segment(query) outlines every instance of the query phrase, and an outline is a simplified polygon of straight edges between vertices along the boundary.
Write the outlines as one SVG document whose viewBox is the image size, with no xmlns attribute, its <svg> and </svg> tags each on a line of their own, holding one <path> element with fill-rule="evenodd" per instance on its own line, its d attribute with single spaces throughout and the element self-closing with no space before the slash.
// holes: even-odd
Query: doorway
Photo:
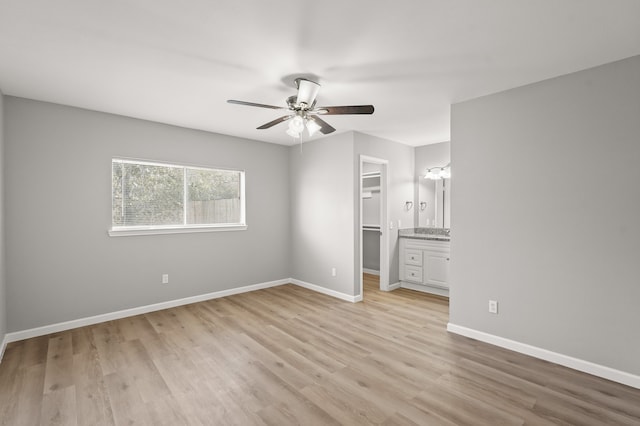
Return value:
<svg viewBox="0 0 640 426">
<path fill-rule="evenodd" d="M 368 263 L 372 259 L 367 259 L 367 266 L 379 264 L 379 289 L 385 291 L 389 291 L 389 242 L 387 212 L 388 178 L 388 160 L 361 155 L 359 170 L 359 218 L 358 225 L 359 233 L 359 264 L 356 269 L 359 273 L 359 297 L 364 298 L 364 287 L 363 272 L 376 272 L 370 267 L 365 267 L 365 250 L 370 251 L 372 247 L 377 248 L 377 262 Z"/>
</svg>

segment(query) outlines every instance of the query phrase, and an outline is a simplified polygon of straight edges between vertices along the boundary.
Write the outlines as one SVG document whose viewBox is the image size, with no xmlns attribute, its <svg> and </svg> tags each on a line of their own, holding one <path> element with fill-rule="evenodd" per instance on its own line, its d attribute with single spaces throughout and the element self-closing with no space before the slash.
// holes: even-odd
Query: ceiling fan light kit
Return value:
<svg viewBox="0 0 640 426">
<path fill-rule="evenodd" d="M 297 78 L 294 80 L 298 91 L 297 95 L 288 97 L 287 102 L 287 108 L 257 103 L 235 100 L 228 100 L 227 103 L 271 109 L 288 109 L 290 113 L 256 128 L 260 130 L 270 128 L 285 121 L 289 121 L 288 127 L 286 133 L 294 138 L 300 138 L 305 129 L 306 129 L 310 138 L 318 131 L 323 134 L 328 134 L 337 130 L 317 115 L 373 114 L 374 110 L 373 105 L 335 106 L 328 106 L 315 107 L 316 103 L 316 98 L 319 92 L 321 86 L 316 82 L 303 78 Z"/>
<path fill-rule="evenodd" d="M 321 129 L 321 126 L 313 119 L 315 118 L 308 118 L 306 123 L 306 127 L 310 137 L 312 137 L 317 131 Z"/>
</svg>

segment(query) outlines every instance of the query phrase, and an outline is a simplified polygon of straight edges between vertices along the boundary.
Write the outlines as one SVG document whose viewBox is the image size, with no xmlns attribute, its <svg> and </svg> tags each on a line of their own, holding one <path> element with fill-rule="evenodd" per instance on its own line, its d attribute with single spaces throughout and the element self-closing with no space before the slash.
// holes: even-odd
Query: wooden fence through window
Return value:
<svg viewBox="0 0 640 426">
<path fill-rule="evenodd" d="M 236 198 L 232 199 L 226 199 L 199 201 L 188 201 L 187 210 L 188 218 L 187 223 L 194 224 L 217 223 L 239 223 L 240 219 L 240 199 Z"/>
</svg>

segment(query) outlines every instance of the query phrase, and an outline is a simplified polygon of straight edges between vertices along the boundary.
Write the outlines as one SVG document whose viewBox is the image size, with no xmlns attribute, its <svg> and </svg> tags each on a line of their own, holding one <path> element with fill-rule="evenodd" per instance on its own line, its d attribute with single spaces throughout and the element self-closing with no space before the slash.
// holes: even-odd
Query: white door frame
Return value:
<svg viewBox="0 0 640 426">
<path fill-rule="evenodd" d="M 363 225 L 363 193 L 362 176 L 364 168 L 364 163 L 371 163 L 381 165 L 380 176 L 380 258 L 380 289 L 384 291 L 389 291 L 389 239 L 387 202 L 388 186 L 388 160 L 368 156 L 364 155 L 360 155 L 359 168 L 359 218 L 358 222 L 359 242 L 359 263 L 355 269 L 359 271 L 360 297 L 363 298 L 363 233 L 362 229 Z"/>
</svg>

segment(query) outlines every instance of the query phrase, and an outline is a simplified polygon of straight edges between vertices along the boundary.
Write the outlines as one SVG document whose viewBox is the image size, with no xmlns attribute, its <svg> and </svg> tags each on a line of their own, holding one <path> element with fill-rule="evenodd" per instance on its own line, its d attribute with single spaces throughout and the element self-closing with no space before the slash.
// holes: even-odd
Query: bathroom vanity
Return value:
<svg viewBox="0 0 640 426">
<path fill-rule="evenodd" d="M 449 277 L 450 243 L 449 228 L 412 228 L 399 230 L 400 250 L 399 262 L 400 282 L 401 287 L 448 297 L 449 293 Z"/>
</svg>

